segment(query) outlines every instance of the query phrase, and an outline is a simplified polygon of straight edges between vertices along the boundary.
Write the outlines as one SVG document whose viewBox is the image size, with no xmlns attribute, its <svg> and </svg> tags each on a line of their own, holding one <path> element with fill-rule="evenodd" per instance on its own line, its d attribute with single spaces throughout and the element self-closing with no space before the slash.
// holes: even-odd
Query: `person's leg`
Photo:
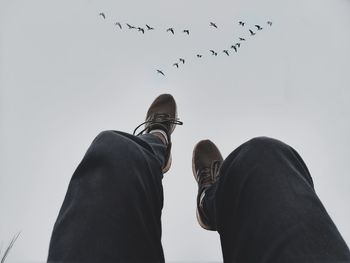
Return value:
<svg viewBox="0 0 350 263">
<path fill-rule="evenodd" d="M 162 172 L 166 147 L 156 135 L 148 134 L 138 137 L 115 131 L 104 131 L 98 135 L 89 148 L 83 159 L 72 176 L 66 196 L 54 227 L 51 239 L 48 258 L 48 262 L 63 261 L 98 262 L 153 262 L 164 262 L 164 258 L 161 243 L 161 210 L 163 205 Z"/>
<path fill-rule="evenodd" d="M 348 248 L 315 192 L 310 174 L 303 160 L 293 148 L 280 141 L 265 137 L 259 137 L 246 142 L 230 154 L 223 163 L 215 183 L 206 190 L 202 205 L 208 224 L 219 232 L 222 247 L 224 262 L 285 262 L 350 262 L 350 253 Z"/>
<path fill-rule="evenodd" d="M 49 247 L 48 262 L 137 262 L 165 262 L 161 242 L 161 212 L 163 204 L 163 195 L 162 180 L 165 169 L 170 167 L 169 161 L 170 149 L 170 124 L 167 120 L 150 118 L 146 130 L 147 134 L 136 136 L 117 131 L 104 131 L 95 138 L 73 175 L 69 185 L 68 190 L 54 227 Z M 175 104 L 172 97 L 167 94 L 160 106 L 169 103 Z M 163 115 L 170 112 L 164 111 L 162 107 L 157 107 Z"/>
</svg>

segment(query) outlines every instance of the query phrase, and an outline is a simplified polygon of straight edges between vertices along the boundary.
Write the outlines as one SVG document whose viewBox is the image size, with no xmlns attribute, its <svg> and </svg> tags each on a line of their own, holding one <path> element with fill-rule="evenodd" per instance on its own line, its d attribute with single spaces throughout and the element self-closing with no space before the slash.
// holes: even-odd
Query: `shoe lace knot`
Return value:
<svg viewBox="0 0 350 263">
<path fill-rule="evenodd" d="M 148 130 L 150 126 L 157 124 L 165 128 L 165 130 L 167 130 L 167 126 L 172 125 L 183 125 L 183 122 L 178 119 L 180 118 L 175 118 L 170 116 L 169 114 L 160 113 L 157 113 L 150 115 L 145 122 L 144 122 L 139 125 L 134 129 L 133 134 L 134 135 L 138 136 L 142 134 Z M 143 125 L 145 126 L 143 130 L 142 130 L 136 135 L 137 130 Z"/>
</svg>

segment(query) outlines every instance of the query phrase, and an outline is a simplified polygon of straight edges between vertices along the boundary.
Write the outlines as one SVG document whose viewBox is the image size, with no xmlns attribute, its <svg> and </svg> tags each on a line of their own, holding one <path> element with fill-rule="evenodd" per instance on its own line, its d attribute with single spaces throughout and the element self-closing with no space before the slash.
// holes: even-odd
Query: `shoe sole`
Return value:
<svg viewBox="0 0 350 263">
<path fill-rule="evenodd" d="M 172 162 L 172 158 L 171 153 L 168 160 L 168 161 L 166 165 L 162 170 L 163 174 L 165 174 L 170 169 Z"/>
</svg>

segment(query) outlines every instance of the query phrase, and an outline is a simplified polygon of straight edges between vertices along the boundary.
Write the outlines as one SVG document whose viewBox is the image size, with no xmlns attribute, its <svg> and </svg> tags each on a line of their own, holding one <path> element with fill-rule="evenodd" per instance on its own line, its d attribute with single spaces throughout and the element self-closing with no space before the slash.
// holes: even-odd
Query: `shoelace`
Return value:
<svg viewBox="0 0 350 263">
<path fill-rule="evenodd" d="M 223 163 L 219 160 L 216 160 L 212 162 L 210 167 L 208 167 L 201 169 L 198 173 L 199 182 L 198 182 L 201 187 L 206 188 L 214 183 L 217 179 L 218 178 L 217 175 L 219 172 L 221 167 L 221 163 Z M 202 175 L 202 176 L 199 175 L 203 174 Z"/>
<path fill-rule="evenodd" d="M 142 126 L 147 124 L 151 125 L 156 124 L 166 125 L 164 124 L 184 125 L 182 124 L 184 123 L 177 118 L 174 118 L 170 117 L 166 114 L 156 114 L 151 120 L 147 120 L 136 127 L 133 132 L 133 135 L 135 135 L 137 130 Z M 137 134 L 136 136 L 138 136 L 144 133 L 149 127 L 146 127 Z"/>
</svg>

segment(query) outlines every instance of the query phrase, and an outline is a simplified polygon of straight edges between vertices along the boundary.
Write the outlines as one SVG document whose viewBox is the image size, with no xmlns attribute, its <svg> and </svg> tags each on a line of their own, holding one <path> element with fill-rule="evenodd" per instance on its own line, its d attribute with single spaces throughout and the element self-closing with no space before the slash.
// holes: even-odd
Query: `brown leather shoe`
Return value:
<svg viewBox="0 0 350 263">
<path fill-rule="evenodd" d="M 146 127 L 140 132 L 136 135 L 138 136 L 144 133 L 149 133 L 155 130 L 161 130 L 166 134 L 167 146 L 166 158 L 165 164 L 162 170 L 165 174 L 170 168 L 171 164 L 171 135 L 174 130 L 176 125 L 183 125 L 183 122 L 179 121 L 177 114 L 177 108 L 176 103 L 172 95 L 168 94 L 161 94 L 155 99 L 149 108 L 147 113 L 145 122 L 136 127 L 133 134 L 135 135 L 137 129 L 144 125 Z"/>
<path fill-rule="evenodd" d="M 205 190 L 216 182 L 219 177 L 219 173 L 223 160 L 223 158 L 220 152 L 214 143 L 209 140 L 202 140 L 196 144 L 193 151 L 192 162 L 192 166 L 193 174 L 198 184 L 197 207 L 196 215 L 200 226 L 207 230 L 216 230 L 216 226 L 210 225 L 209 221 L 204 212 L 202 202 L 205 195 Z"/>
</svg>

